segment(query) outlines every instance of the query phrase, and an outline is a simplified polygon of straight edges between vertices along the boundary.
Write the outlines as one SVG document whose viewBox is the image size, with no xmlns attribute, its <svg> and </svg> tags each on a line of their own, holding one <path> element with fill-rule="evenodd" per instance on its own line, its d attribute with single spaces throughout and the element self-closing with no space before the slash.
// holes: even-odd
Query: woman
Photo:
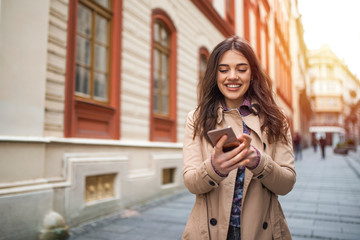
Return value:
<svg viewBox="0 0 360 240">
<path fill-rule="evenodd" d="M 254 52 L 247 42 L 236 36 L 224 40 L 216 46 L 210 56 L 204 78 L 199 83 L 199 104 L 197 108 L 188 114 L 184 138 L 183 157 L 184 165 L 183 174 L 184 182 L 189 191 L 196 194 L 196 201 L 183 234 L 183 239 L 210 239 L 214 240 L 236 239 L 251 240 L 292 239 L 277 196 L 286 194 L 291 191 L 296 180 L 292 142 L 285 116 L 274 100 L 271 81 L 265 72 L 263 72 Z M 223 135 L 214 147 L 210 143 L 207 131 L 228 126 L 232 127 L 240 142 L 247 140 L 250 144 L 243 143 L 229 152 L 223 152 L 222 148 L 227 137 Z"/>
</svg>

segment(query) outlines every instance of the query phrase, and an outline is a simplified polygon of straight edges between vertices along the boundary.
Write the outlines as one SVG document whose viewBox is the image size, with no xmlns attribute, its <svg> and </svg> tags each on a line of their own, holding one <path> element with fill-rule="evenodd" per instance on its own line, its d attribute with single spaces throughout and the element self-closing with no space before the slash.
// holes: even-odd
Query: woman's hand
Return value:
<svg viewBox="0 0 360 240">
<path fill-rule="evenodd" d="M 237 138 L 241 144 L 237 147 L 230 151 L 223 153 L 223 146 L 228 136 L 225 135 L 221 137 L 215 146 L 212 155 L 212 163 L 215 169 L 223 175 L 226 175 L 234 169 L 238 168 L 242 166 L 251 167 L 257 163 L 257 157 L 256 150 L 250 145 L 251 141 L 251 136 L 244 134 Z"/>
<path fill-rule="evenodd" d="M 243 161 L 245 166 L 249 168 L 255 168 L 258 164 L 258 157 L 256 149 L 252 146 L 250 145 L 251 139 L 250 135 L 244 134 L 238 138 L 240 142 L 246 142 L 246 147 L 244 147 L 248 149 L 248 151 Z"/>
</svg>

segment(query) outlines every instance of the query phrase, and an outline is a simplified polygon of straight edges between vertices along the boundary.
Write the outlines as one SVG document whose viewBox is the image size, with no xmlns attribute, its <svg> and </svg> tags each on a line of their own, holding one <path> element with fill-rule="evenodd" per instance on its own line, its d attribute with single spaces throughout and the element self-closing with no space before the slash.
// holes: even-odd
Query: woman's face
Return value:
<svg viewBox="0 0 360 240">
<path fill-rule="evenodd" d="M 241 52 L 234 50 L 229 50 L 224 53 L 220 59 L 217 71 L 217 84 L 219 89 L 224 96 L 225 99 L 225 103 L 228 108 L 238 108 L 242 103 L 244 99 L 244 96 L 248 89 L 250 84 L 251 75 L 251 71 L 250 66 L 248 61 Z"/>
</svg>

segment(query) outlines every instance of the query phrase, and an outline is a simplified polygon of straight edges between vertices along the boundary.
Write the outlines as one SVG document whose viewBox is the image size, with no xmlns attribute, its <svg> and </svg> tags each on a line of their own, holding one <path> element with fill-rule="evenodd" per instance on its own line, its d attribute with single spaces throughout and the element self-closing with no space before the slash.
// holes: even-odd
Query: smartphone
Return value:
<svg viewBox="0 0 360 240">
<path fill-rule="evenodd" d="M 227 152 L 230 151 L 240 145 L 240 141 L 237 138 L 231 126 L 229 126 L 225 128 L 211 130 L 207 132 L 208 137 L 209 137 L 211 142 L 213 146 L 214 147 L 218 141 L 223 135 L 227 135 L 227 139 L 223 147 L 223 152 Z"/>
</svg>

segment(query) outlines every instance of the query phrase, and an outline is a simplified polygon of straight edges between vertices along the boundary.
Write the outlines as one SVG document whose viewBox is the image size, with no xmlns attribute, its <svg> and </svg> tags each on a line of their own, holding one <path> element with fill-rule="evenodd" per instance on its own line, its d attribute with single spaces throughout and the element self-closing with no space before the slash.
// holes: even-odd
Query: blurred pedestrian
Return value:
<svg viewBox="0 0 360 240">
<path fill-rule="evenodd" d="M 212 239 L 224 240 L 253 239 L 269 240 L 274 239 L 292 239 L 277 196 L 286 194 L 291 191 L 296 180 L 292 142 L 288 124 L 282 110 L 276 105 L 272 91 L 272 81 L 264 71 L 249 43 L 236 36 L 220 42 L 211 53 L 204 78 L 199 81 L 199 104 L 197 108 L 188 114 L 185 130 L 183 150 L 183 174 L 184 182 L 189 191 L 196 194 L 196 201 L 183 234 L 183 239 L 207 240 Z M 207 135 L 208 130 L 227 127 L 228 125 L 232 127 L 241 144 L 232 150 L 224 152 L 223 147 L 227 138 L 224 134 L 213 148 Z M 245 145 L 244 140 L 249 143 Z"/>
<path fill-rule="evenodd" d="M 325 155 L 326 139 L 323 137 L 321 137 L 319 141 L 319 142 L 321 149 L 322 159 L 325 159 L 326 156 Z"/>
<path fill-rule="evenodd" d="M 302 150 L 301 135 L 297 132 L 295 133 L 294 142 L 293 140 L 294 144 L 295 156 L 295 160 L 300 160 L 298 159 L 302 160 Z"/>
<path fill-rule="evenodd" d="M 318 142 L 315 136 L 314 138 L 313 136 L 312 141 L 312 145 L 315 153 L 316 151 L 317 153 L 317 148 Z"/>
</svg>

